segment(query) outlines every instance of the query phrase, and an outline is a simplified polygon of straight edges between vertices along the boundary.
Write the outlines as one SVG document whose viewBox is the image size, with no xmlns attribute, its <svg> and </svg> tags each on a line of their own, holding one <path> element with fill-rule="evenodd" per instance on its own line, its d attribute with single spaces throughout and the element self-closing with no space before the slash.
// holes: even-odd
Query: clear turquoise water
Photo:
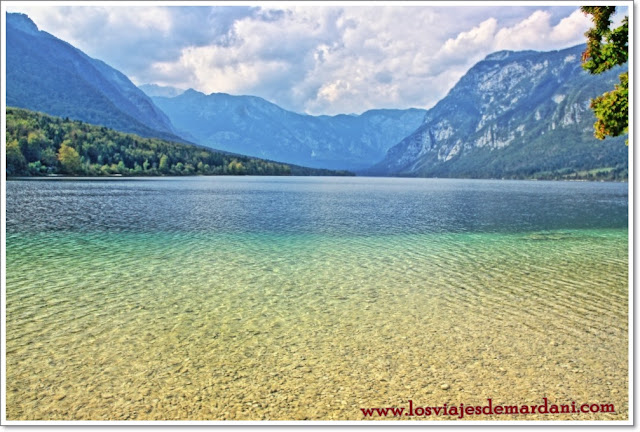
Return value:
<svg viewBox="0 0 640 432">
<path fill-rule="evenodd" d="M 538 403 L 544 397 L 559 401 L 616 403 L 618 414 L 606 418 L 625 418 L 628 414 L 628 275 L 627 184 L 349 178 L 165 178 L 149 180 L 10 181 L 7 185 L 7 417 L 15 419 L 362 419 L 361 407 L 404 406 L 410 398 L 420 404 L 481 403 L 488 397 L 508 403 Z"/>
</svg>

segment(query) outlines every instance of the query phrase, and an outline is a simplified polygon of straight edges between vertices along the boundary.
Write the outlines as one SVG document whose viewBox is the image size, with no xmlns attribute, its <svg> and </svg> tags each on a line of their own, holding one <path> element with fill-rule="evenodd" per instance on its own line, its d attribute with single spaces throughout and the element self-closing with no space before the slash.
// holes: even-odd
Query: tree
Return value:
<svg viewBox="0 0 640 432">
<path fill-rule="evenodd" d="M 118 173 L 123 174 L 125 174 L 127 171 L 126 167 L 123 161 L 119 161 L 117 165 L 117 169 Z"/>
<path fill-rule="evenodd" d="M 163 173 L 164 173 L 168 172 L 169 168 L 169 161 L 167 156 L 163 154 L 162 155 L 160 159 L 160 160 L 158 169 Z"/>
<path fill-rule="evenodd" d="M 58 160 L 57 155 L 54 149 L 52 148 L 45 148 L 41 153 L 41 160 L 44 164 L 45 165 L 51 167 L 55 167 L 57 163 Z"/>
<path fill-rule="evenodd" d="M 81 166 L 81 159 L 79 154 L 74 148 L 63 142 L 58 153 L 58 158 L 63 168 L 67 173 L 72 174 L 77 173 Z"/>
<path fill-rule="evenodd" d="M 233 159 L 229 164 L 229 170 L 232 175 L 244 175 L 245 173 L 245 168 L 242 164 L 241 162 L 240 162 L 235 159 Z"/>
<path fill-rule="evenodd" d="M 27 161 L 38 161 L 40 158 L 41 148 L 46 146 L 46 141 L 44 136 L 41 131 L 35 132 L 33 131 L 28 133 L 27 139 L 25 145 L 21 146 L 21 150 Z"/>
<path fill-rule="evenodd" d="M 593 74 L 599 74 L 616 66 L 625 64 L 628 60 L 628 17 L 623 18 L 621 25 L 611 30 L 611 17 L 615 11 L 615 6 L 584 6 L 580 9 L 586 14 L 592 16 L 594 27 L 585 33 L 587 37 L 587 48 L 582 57 L 583 68 Z M 614 86 L 613 90 L 591 100 L 591 106 L 597 119 L 594 125 L 594 134 L 596 138 L 603 139 L 607 136 L 618 136 L 628 133 L 629 112 L 628 107 L 628 71 L 619 75 L 620 83 Z"/>
<path fill-rule="evenodd" d="M 27 162 L 24 156 L 21 151 L 17 140 L 13 140 L 6 143 L 6 162 L 7 166 L 6 169 L 8 175 L 20 175 L 26 170 L 27 166 Z"/>
</svg>

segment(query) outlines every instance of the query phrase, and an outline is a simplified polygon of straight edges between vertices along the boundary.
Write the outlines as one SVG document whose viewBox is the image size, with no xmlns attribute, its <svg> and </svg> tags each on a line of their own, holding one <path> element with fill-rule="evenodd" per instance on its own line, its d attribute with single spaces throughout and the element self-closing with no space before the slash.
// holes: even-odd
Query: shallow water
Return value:
<svg viewBox="0 0 640 432">
<path fill-rule="evenodd" d="M 628 419 L 628 245 L 626 184 L 343 178 L 254 178 L 250 177 L 79 181 L 12 181 L 7 184 L 7 419 L 239 419 L 364 419 L 360 408 L 415 405 L 472 404 L 540 404 L 544 396 L 556 404 L 614 403 L 617 414 L 506 415 L 465 419 Z"/>
</svg>

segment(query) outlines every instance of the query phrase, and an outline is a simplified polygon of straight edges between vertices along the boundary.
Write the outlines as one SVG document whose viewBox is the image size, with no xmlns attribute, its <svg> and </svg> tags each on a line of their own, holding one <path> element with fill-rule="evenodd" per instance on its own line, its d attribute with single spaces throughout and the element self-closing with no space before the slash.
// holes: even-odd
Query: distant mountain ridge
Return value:
<svg viewBox="0 0 640 432">
<path fill-rule="evenodd" d="M 360 115 L 314 116 L 291 112 L 261 98 L 253 96 L 235 96 L 223 93 L 213 93 L 209 95 L 190 89 L 175 97 L 152 97 L 153 101 L 167 114 L 177 129 L 185 136 L 190 135 L 199 143 L 214 148 L 263 158 L 319 168 L 356 170 L 366 168 L 382 158 L 389 147 L 417 128 L 422 122 L 426 111 L 414 108 L 404 110 L 382 109 L 368 111 Z"/>
<path fill-rule="evenodd" d="M 19 107 L 83 121 L 145 136 L 183 141 L 176 133 L 168 117 L 154 105 L 150 98 L 134 85 L 125 75 L 101 61 L 91 58 L 78 49 L 46 32 L 42 31 L 24 14 L 6 13 L 6 100 L 7 106 Z"/>
<path fill-rule="evenodd" d="M 495 178 L 558 177 L 580 171 L 602 168 L 618 170 L 623 175 L 628 167 L 628 154 L 623 137 L 601 141 L 593 137 L 593 125 L 595 118 L 590 108 L 590 99 L 612 89 L 624 67 L 619 67 L 599 75 L 591 75 L 581 68 L 581 56 L 586 46 L 582 45 L 558 51 L 545 52 L 525 51 L 503 51 L 491 54 L 471 68 L 441 101 L 428 111 L 423 124 L 415 131 L 388 150 L 385 158 L 366 172 L 375 175 L 391 175 L 437 177 L 491 177 Z"/>
<path fill-rule="evenodd" d="M 502 51 L 491 54 L 471 68 L 432 109 L 374 109 L 359 115 L 314 116 L 288 111 L 257 96 L 235 96 L 222 93 L 203 94 L 198 91 L 148 84 L 137 87 L 122 73 L 46 32 L 42 31 L 24 14 L 7 13 L 6 18 L 6 104 L 81 121 L 143 136 L 181 142 L 193 142 L 221 151 L 316 168 L 353 171 L 369 175 L 492 178 L 566 178 L 578 172 L 601 170 L 623 177 L 628 173 L 628 154 L 623 137 L 601 141 L 593 137 L 594 116 L 589 107 L 591 98 L 613 88 L 618 76 L 626 67 L 619 67 L 599 75 L 590 75 L 582 69 L 580 59 L 585 45 L 549 52 L 523 51 Z"/>
<path fill-rule="evenodd" d="M 137 87 L 144 92 L 147 96 L 152 97 L 160 96 L 163 97 L 174 97 L 183 93 L 186 90 L 170 86 L 163 86 L 155 84 L 142 84 Z"/>
</svg>

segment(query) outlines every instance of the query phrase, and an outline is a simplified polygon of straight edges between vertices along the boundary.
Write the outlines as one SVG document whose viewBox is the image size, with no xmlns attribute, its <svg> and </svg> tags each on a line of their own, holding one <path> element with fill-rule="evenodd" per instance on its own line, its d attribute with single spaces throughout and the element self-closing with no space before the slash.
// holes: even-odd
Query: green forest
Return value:
<svg viewBox="0 0 640 432">
<path fill-rule="evenodd" d="M 149 176 L 216 175 L 354 175 L 350 172 L 308 168 L 209 150 L 203 147 L 172 142 L 154 138 L 143 138 L 136 135 L 120 132 L 101 126 L 96 126 L 79 121 L 55 117 L 23 109 L 8 107 L 6 111 L 6 155 L 8 176 L 31 176 L 56 175 L 87 176 Z"/>
</svg>

